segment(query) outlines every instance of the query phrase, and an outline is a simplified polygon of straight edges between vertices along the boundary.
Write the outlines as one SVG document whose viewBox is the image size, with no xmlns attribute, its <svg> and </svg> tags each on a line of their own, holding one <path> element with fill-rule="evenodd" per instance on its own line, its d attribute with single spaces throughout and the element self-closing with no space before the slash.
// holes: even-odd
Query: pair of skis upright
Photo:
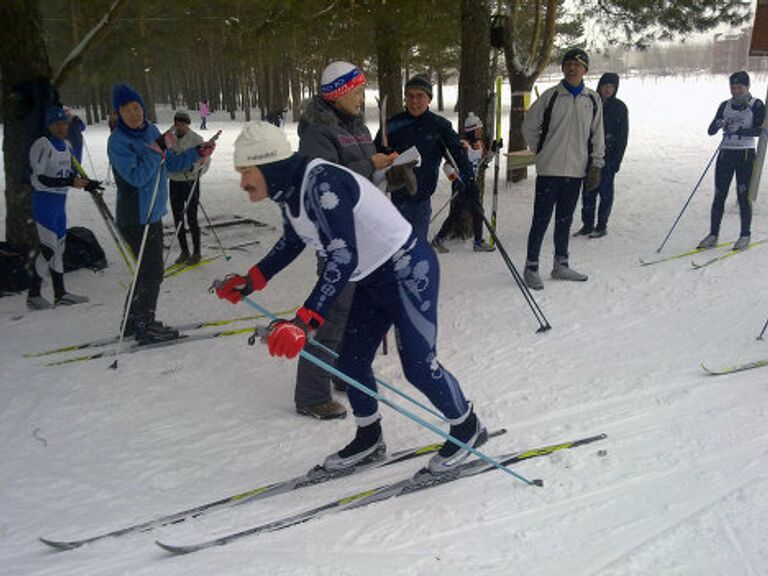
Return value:
<svg viewBox="0 0 768 576">
<path fill-rule="evenodd" d="M 41 538 L 41 542 L 61 550 L 71 550 L 86 544 L 109 538 L 114 538 L 148 531 L 158 527 L 181 523 L 216 510 L 228 509 L 246 503 L 298 490 L 302 488 L 345 477 L 366 470 L 389 466 L 436 452 L 441 444 L 429 444 L 397 452 L 383 461 L 365 463 L 344 471 L 328 472 L 318 465 L 307 473 L 290 479 L 269 484 L 188 509 L 82 539 L 64 540 Z M 160 547 L 175 554 L 183 554 L 230 543 L 252 535 L 267 532 L 272 532 L 310 521 L 329 514 L 359 507 L 430 488 L 488 472 L 496 469 L 481 460 L 471 460 L 444 474 L 434 475 L 422 469 L 414 475 L 345 497 L 339 498 L 297 514 L 209 540 L 189 545 L 175 545 L 157 542 Z M 578 447 L 605 439 L 605 433 L 567 442 L 540 447 L 529 450 L 502 454 L 497 458 L 505 465 L 510 465 L 534 458 L 546 456 L 559 451 Z M 506 430 L 502 429 L 491 433 L 491 437 L 504 434 Z"/>
</svg>

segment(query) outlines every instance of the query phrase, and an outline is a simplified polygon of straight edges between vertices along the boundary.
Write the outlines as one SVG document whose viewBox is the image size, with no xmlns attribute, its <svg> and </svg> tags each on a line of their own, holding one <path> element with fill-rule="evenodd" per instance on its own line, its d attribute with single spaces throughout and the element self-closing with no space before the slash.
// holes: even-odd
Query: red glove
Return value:
<svg viewBox="0 0 768 576">
<path fill-rule="evenodd" d="M 197 152 L 201 158 L 207 158 L 211 156 L 216 146 L 215 141 L 209 141 L 202 144 L 197 147 Z"/>
<path fill-rule="evenodd" d="M 323 324 L 324 320 L 319 314 L 302 306 L 297 312 L 296 316 L 292 321 L 278 320 L 272 323 L 270 332 L 267 338 L 267 342 L 270 355 L 275 356 L 282 356 L 291 359 L 298 355 L 305 345 L 309 331 L 317 329 Z"/>
<path fill-rule="evenodd" d="M 216 293 L 219 298 L 228 300 L 234 304 L 240 302 L 244 296 L 251 294 L 255 290 L 261 290 L 267 285 L 267 281 L 258 267 L 253 265 L 246 276 L 234 274 L 228 275 L 216 288 Z"/>
</svg>

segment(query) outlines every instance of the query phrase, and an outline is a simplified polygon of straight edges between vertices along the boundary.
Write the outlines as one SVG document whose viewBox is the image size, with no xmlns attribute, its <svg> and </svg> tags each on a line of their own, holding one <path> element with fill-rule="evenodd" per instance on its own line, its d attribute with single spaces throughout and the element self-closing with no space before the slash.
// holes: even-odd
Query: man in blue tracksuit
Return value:
<svg viewBox="0 0 768 576">
<path fill-rule="evenodd" d="M 452 435 L 467 444 L 478 446 L 487 439 L 487 433 L 464 395 L 458 381 L 439 363 L 436 350 L 439 271 L 436 254 L 375 186 L 357 173 L 321 159 L 310 160 L 292 152 L 283 131 L 267 122 L 248 123 L 235 142 L 234 165 L 241 175 L 241 185 L 254 203 L 269 198 L 278 204 L 283 214 L 284 232 L 270 252 L 244 275 L 230 275 L 217 285 L 217 296 L 235 303 L 253 291 L 265 288 L 268 281 L 298 257 L 307 244 L 328 258 L 322 274 L 293 320 L 274 321 L 266 338 L 271 355 L 292 358 L 301 352 L 309 334 L 321 326 L 335 300 L 350 280 L 357 283 L 336 368 L 370 389 L 378 389 L 371 365 L 383 336 L 393 324 L 399 330 L 399 352 L 405 376 L 447 417 Z M 348 387 L 348 396 L 358 426 L 354 441 L 325 459 L 324 466 L 328 471 L 348 468 L 365 461 L 383 458 L 385 452 L 377 401 L 354 387 Z M 447 442 L 428 465 L 434 473 L 447 472 L 465 459 L 470 452 Z"/>
<path fill-rule="evenodd" d="M 756 138 L 760 135 L 765 118 L 765 104 L 760 100 L 752 97 L 749 91 L 750 81 L 749 75 L 743 70 L 731 75 L 729 79 L 732 98 L 721 103 L 708 130 L 709 135 L 713 135 L 722 130 L 723 134 L 715 170 L 715 194 L 711 210 L 710 233 L 699 243 L 698 248 L 711 248 L 717 244 L 726 199 L 731 182 L 735 173 L 737 185 L 737 198 L 740 210 L 740 236 L 733 246 L 733 250 L 743 250 L 749 246 L 751 231 L 752 207 L 749 188 L 755 157 Z"/>
<path fill-rule="evenodd" d="M 116 219 L 122 235 L 138 258 L 145 229 L 148 226 L 147 237 L 136 281 L 136 285 L 124 329 L 126 334 L 133 334 L 139 343 L 150 343 L 178 338 L 178 331 L 164 325 L 155 319 L 155 308 L 163 276 L 163 240 L 162 217 L 167 212 L 168 194 L 168 171 L 182 172 L 191 168 L 194 163 L 213 153 L 214 143 L 208 143 L 177 153 L 173 151 L 170 133 L 162 135 L 157 127 L 146 120 L 143 100 L 140 94 L 126 84 L 117 84 L 112 91 L 113 106 L 118 116 L 115 130 L 111 134 L 108 141 L 108 153 L 117 186 L 117 200 Z"/>
<path fill-rule="evenodd" d="M 450 152 L 458 165 L 461 177 L 466 189 L 476 187 L 473 170 L 458 135 L 453 129 L 449 121 L 428 109 L 432 98 L 432 86 L 428 78 L 417 75 L 408 80 L 405 85 L 406 110 L 388 119 L 386 125 L 389 151 L 401 153 L 415 145 L 421 156 L 421 164 L 413 169 L 416 181 L 416 189 L 412 193 L 404 187 L 392 191 L 391 198 L 393 203 L 404 217 L 413 227 L 416 234 L 422 238 L 428 237 L 431 214 L 431 197 L 436 188 L 441 164 L 447 158 L 446 149 Z M 383 136 L 381 128 L 374 139 L 378 150 L 383 150 Z"/>
</svg>

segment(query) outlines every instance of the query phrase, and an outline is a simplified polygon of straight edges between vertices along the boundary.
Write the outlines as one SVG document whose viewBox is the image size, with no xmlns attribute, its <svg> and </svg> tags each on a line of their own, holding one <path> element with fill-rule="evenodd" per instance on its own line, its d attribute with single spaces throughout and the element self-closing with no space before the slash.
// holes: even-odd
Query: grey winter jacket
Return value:
<svg viewBox="0 0 768 576">
<path fill-rule="evenodd" d="M 319 158 L 344 166 L 365 177 L 371 179 L 375 167 L 370 159 L 376 152 L 370 133 L 361 116 L 352 117 L 338 111 L 320 97 L 316 96 L 304 104 L 301 118 L 298 127 L 298 134 L 300 138 L 299 153 L 312 159 Z"/>
</svg>

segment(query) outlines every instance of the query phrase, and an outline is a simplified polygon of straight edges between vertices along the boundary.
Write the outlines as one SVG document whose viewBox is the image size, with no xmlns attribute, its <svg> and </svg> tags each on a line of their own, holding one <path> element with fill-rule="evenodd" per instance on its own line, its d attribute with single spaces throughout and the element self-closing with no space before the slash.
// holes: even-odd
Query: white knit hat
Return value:
<svg viewBox="0 0 768 576">
<path fill-rule="evenodd" d="M 289 158 L 294 153 L 283 131 L 271 123 L 259 121 L 255 121 L 246 124 L 237 138 L 234 147 L 234 161 L 235 167 L 247 167 L 275 162 Z"/>
<path fill-rule="evenodd" d="M 328 65 L 324 70 L 321 77 L 321 91 L 323 99 L 331 101 L 336 100 L 360 85 L 364 85 L 366 81 L 365 77 L 359 68 L 350 63 L 342 61 L 335 61 Z"/>
<path fill-rule="evenodd" d="M 483 123 L 480 120 L 473 112 L 469 112 L 465 120 L 464 125 L 464 131 L 471 131 L 483 127 Z"/>
</svg>

